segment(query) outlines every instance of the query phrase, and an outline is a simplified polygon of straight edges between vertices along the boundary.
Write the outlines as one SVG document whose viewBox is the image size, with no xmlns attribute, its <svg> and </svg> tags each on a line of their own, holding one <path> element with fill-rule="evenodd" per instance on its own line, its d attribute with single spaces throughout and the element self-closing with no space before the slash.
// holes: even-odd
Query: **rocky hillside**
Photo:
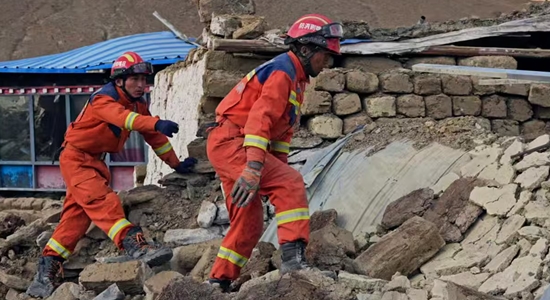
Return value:
<svg viewBox="0 0 550 300">
<path fill-rule="evenodd" d="M 167 30 L 152 14 L 156 10 L 184 33 L 191 36 L 199 36 L 204 25 L 200 23 L 195 0 L 178 1 L 174 0 L 147 1 L 141 0 L 119 0 L 115 1 L 99 0 L 93 2 L 81 0 L 24 0 L 18 1 L 0 0 L 4 8 L 0 13 L 0 38 L 2 42 L 0 49 L 0 61 L 11 60 L 61 52 L 121 36 L 139 33 Z M 493 17 L 516 10 L 522 10 L 527 2 L 520 0 L 488 0 L 481 2 L 474 0 L 455 1 L 421 0 L 410 1 L 388 0 L 347 0 L 339 2 L 328 0 L 308 1 L 279 0 L 275 6 L 272 1 L 256 0 L 256 14 L 265 16 L 271 28 L 285 26 L 301 15 L 310 12 L 326 13 L 335 19 L 362 20 L 366 21 L 373 27 L 409 26 L 417 22 L 423 14 L 428 22 L 462 18 L 474 15 L 484 18 Z"/>
</svg>

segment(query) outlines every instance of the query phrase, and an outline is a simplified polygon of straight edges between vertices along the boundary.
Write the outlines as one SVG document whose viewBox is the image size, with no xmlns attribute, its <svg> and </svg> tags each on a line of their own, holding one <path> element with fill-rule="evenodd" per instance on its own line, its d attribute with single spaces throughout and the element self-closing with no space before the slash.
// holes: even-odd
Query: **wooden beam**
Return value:
<svg viewBox="0 0 550 300">
<path fill-rule="evenodd" d="M 434 55 L 464 56 L 493 55 L 502 55 L 515 57 L 532 58 L 550 58 L 550 50 L 546 49 L 532 49 L 510 48 L 486 47 L 453 46 L 432 46 L 421 52 L 421 54 Z"/>
<path fill-rule="evenodd" d="M 223 51 L 231 53 L 281 53 L 286 52 L 289 48 L 285 45 L 276 45 L 268 42 L 264 40 L 255 40 L 233 39 L 211 39 L 208 44 L 208 49 L 213 50 Z"/>
</svg>

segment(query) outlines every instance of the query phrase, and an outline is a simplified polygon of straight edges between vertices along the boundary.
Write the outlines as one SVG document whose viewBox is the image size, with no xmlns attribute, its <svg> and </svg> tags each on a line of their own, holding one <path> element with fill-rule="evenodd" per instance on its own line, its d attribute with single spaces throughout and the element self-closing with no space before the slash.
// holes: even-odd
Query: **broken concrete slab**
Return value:
<svg viewBox="0 0 550 300">
<path fill-rule="evenodd" d="M 541 166 L 539 167 L 533 167 L 528 169 L 517 177 L 514 182 L 520 184 L 522 188 L 532 191 L 540 187 L 540 184 L 547 179 L 550 171 L 550 166 Z"/>
<path fill-rule="evenodd" d="M 510 164 L 513 162 L 511 158 L 514 155 L 516 155 L 524 151 L 525 146 L 522 141 L 518 138 L 515 138 L 513 142 L 510 146 L 508 146 L 500 159 L 500 163 L 503 164 Z"/>
<path fill-rule="evenodd" d="M 506 269 L 517 255 L 520 249 L 520 247 L 516 245 L 512 245 L 500 253 L 487 264 L 483 269 L 484 271 L 492 273 L 497 273 L 502 271 Z"/>
<path fill-rule="evenodd" d="M 501 298 L 497 297 L 474 290 L 451 282 L 447 282 L 440 280 L 434 280 L 434 285 L 431 291 L 432 299 L 445 300 L 473 299 L 480 300 L 501 300 Z"/>
<path fill-rule="evenodd" d="M 526 220 L 524 216 L 518 215 L 512 215 L 504 221 L 499 232 L 495 241 L 498 245 L 499 244 L 505 243 L 509 245 L 513 244 L 519 236 L 518 231 L 524 224 Z"/>
<path fill-rule="evenodd" d="M 527 220 L 532 223 L 540 226 L 544 226 L 545 222 L 550 219 L 550 203 L 545 200 L 537 200 L 535 201 L 530 201 L 525 205 L 524 210 L 524 215 Z"/>
<path fill-rule="evenodd" d="M 217 208 L 216 204 L 206 200 L 204 200 L 201 204 L 197 218 L 197 222 L 200 227 L 203 228 L 207 228 L 211 227 L 214 222 L 216 218 L 218 208 Z"/>
<path fill-rule="evenodd" d="M 539 136 L 528 144 L 525 150 L 526 151 L 531 150 L 544 145 L 550 143 L 550 135 L 548 134 L 544 134 Z"/>
<path fill-rule="evenodd" d="M 533 243 L 537 241 L 538 239 L 543 238 L 550 238 L 550 232 L 547 230 L 543 228 L 536 226 L 525 226 L 518 230 L 518 232 L 519 236 L 524 238 Z"/>
<path fill-rule="evenodd" d="M 516 204 L 510 211 L 506 216 L 509 218 L 510 217 L 521 212 L 530 200 L 531 202 L 532 197 L 532 193 L 529 191 L 522 191 L 520 194 L 519 199 Z"/>
<path fill-rule="evenodd" d="M 407 275 L 419 268 L 439 251 L 445 244 L 445 242 L 439 233 L 439 229 L 431 222 L 427 221 L 420 217 L 415 216 L 404 223 L 396 230 L 386 235 L 378 242 L 369 248 L 355 259 L 358 265 L 368 276 L 388 280 L 397 272 Z M 405 252 L 401 249 L 407 249 Z"/>
<path fill-rule="evenodd" d="M 468 163 L 461 168 L 461 177 L 474 177 L 478 176 L 481 171 L 491 164 L 497 161 L 497 160 L 504 151 L 500 148 L 496 147 L 492 147 L 483 151 L 475 157 Z"/>
<path fill-rule="evenodd" d="M 550 153 L 542 152 L 543 153 L 536 152 L 528 154 L 524 157 L 521 161 L 514 165 L 514 167 L 517 171 L 522 172 L 530 168 L 535 167 L 550 165 Z"/>
<path fill-rule="evenodd" d="M 124 300 L 126 296 L 125 296 L 124 292 L 120 290 L 116 283 L 111 285 L 111 286 L 97 296 L 97 297 L 93 298 L 93 300 Z M 80 300 L 85 300 L 81 298 Z"/>
<path fill-rule="evenodd" d="M 452 282 L 456 284 L 476 290 L 490 277 L 490 274 L 488 273 L 473 274 L 468 271 L 457 274 L 453 275 L 443 276 L 439 279 L 446 281 Z"/>
<path fill-rule="evenodd" d="M 484 207 L 488 214 L 491 215 L 505 216 L 514 206 L 517 202 L 515 196 L 518 186 L 515 184 L 508 184 L 501 188 L 483 187 L 475 187 L 470 194 L 470 201 L 480 206 Z"/>
<path fill-rule="evenodd" d="M 355 274 L 349 273 L 345 271 L 340 271 L 338 274 L 338 281 L 343 283 L 345 285 L 350 288 L 354 291 L 359 291 L 367 293 L 379 292 L 383 291 L 388 281 L 381 279 L 372 278 L 362 275 Z"/>
</svg>

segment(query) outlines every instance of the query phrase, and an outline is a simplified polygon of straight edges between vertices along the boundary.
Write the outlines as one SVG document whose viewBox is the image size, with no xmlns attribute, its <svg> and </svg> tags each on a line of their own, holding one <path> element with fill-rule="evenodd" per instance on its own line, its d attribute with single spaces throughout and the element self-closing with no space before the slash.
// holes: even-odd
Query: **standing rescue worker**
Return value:
<svg viewBox="0 0 550 300">
<path fill-rule="evenodd" d="M 60 167 L 67 189 L 60 222 L 43 251 L 34 280 L 27 290 L 27 294 L 36 297 L 49 297 L 60 282 L 58 274 L 62 272 L 62 262 L 69 258 L 77 243 L 84 235 L 92 222 L 105 232 L 118 248 L 131 258 L 143 260 L 150 266 L 162 265 L 172 258 L 172 249 L 148 244 L 141 228 L 132 224 L 126 219 L 119 197 L 109 186 L 111 175 L 104 161 L 105 154 L 120 152 L 132 131 L 138 131 L 161 159 L 178 173 L 189 173 L 196 162 L 195 158 L 187 158 L 181 163 L 167 137 L 171 137 L 180 130 L 177 123 L 151 116 L 143 96 L 146 83 L 146 76 L 153 73 L 152 65 L 133 52 L 126 52 L 115 61 L 111 70 L 112 81 L 93 94 L 75 121 L 71 123 L 66 133 L 60 156 Z"/>
<path fill-rule="evenodd" d="M 282 249 L 281 274 L 308 267 L 304 257 L 304 251 L 309 239 L 309 213 L 305 187 L 300 173 L 288 165 L 287 160 L 294 125 L 299 123 L 299 114 L 305 88 L 310 76 L 315 78 L 323 68 L 332 66 L 334 55 L 340 55 L 340 42 L 343 38 L 342 26 L 319 14 L 308 14 L 297 20 L 288 31 L 285 43 L 290 45 L 290 51 L 280 55 L 253 70 L 240 81 L 219 104 L 216 110 L 216 124 L 209 134 L 207 145 L 208 157 L 221 180 L 230 217 L 230 228 L 221 245 L 210 275 L 209 283 L 220 286 L 224 291 L 229 291 L 231 282 L 239 277 L 241 269 L 247 262 L 263 231 L 263 209 L 259 195 L 266 195 L 275 207 L 278 230 L 278 241 Z"/>
</svg>

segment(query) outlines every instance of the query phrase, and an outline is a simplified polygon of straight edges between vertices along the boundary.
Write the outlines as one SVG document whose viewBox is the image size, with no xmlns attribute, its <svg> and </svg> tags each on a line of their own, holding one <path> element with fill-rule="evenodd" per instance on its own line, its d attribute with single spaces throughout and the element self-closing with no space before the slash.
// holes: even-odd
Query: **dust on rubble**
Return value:
<svg viewBox="0 0 550 300">
<path fill-rule="evenodd" d="M 438 121 L 430 118 L 400 119 L 393 119 L 381 118 L 372 123 L 365 125 L 363 132 L 358 133 L 344 146 L 344 151 L 351 151 L 359 149 L 374 148 L 369 153 L 375 153 L 394 141 L 405 140 L 409 140 L 413 142 L 413 146 L 417 149 L 423 148 L 433 142 L 437 142 L 441 144 L 452 148 L 470 151 L 480 144 L 491 143 L 497 139 L 496 135 L 490 132 L 490 122 L 481 118 L 471 117 L 458 117 L 456 118 L 450 118 Z"/>
</svg>

